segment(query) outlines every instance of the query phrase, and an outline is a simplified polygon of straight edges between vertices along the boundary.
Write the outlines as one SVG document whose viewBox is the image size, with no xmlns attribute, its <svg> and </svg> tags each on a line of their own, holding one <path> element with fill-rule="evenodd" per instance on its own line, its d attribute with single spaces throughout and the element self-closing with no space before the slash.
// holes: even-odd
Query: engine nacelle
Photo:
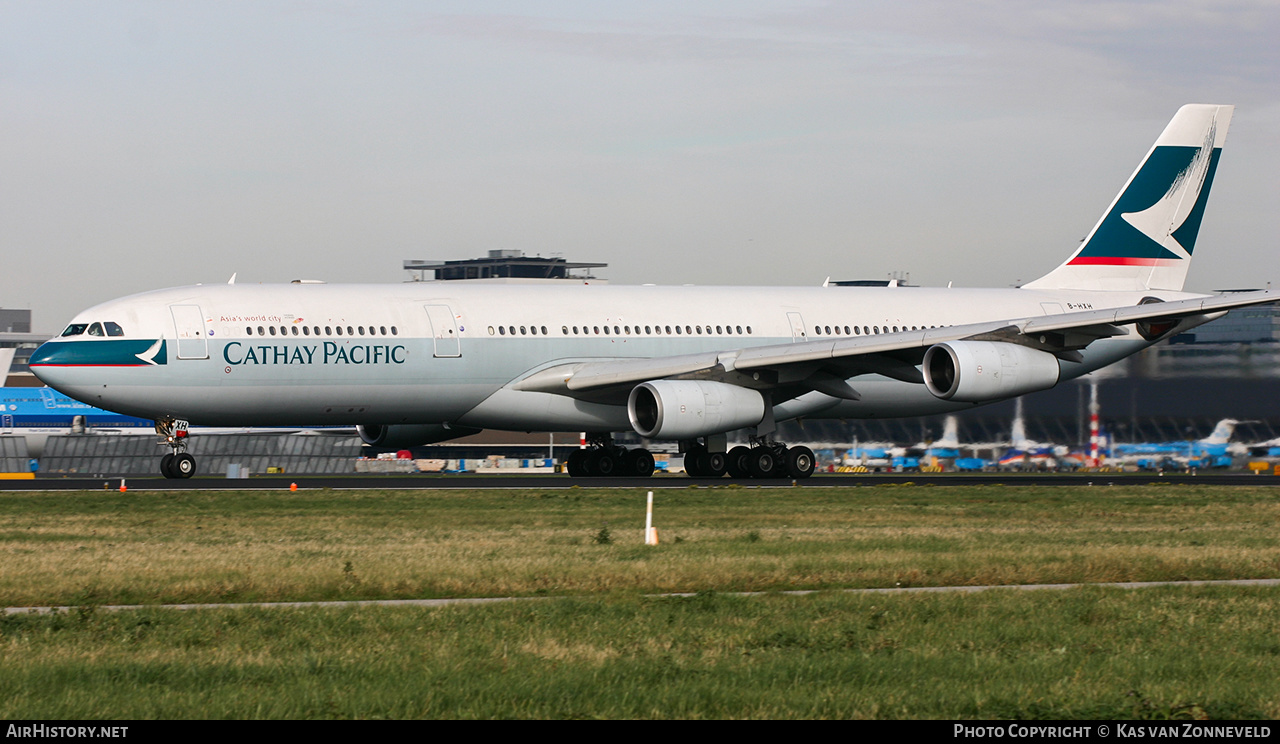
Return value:
<svg viewBox="0 0 1280 744">
<path fill-rule="evenodd" d="M 720 382 L 685 380 L 658 380 L 641 384 L 633 389 L 628 399 L 628 415 L 634 430 L 643 437 L 651 439 L 683 440 L 732 430 L 758 424 L 763 420 L 765 411 L 764 399 L 758 391 Z"/>
<path fill-rule="evenodd" d="M 482 430 L 466 427 L 456 427 L 447 428 L 441 424 L 430 424 L 426 425 L 357 425 L 357 432 L 364 443 L 370 446 L 397 449 L 439 442 L 479 433 Z"/>
<path fill-rule="evenodd" d="M 939 399 L 978 403 L 1000 400 L 1053 387 L 1060 379 L 1060 363 L 1053 354 L 1012 343 L 984 341 L 950 341 L 932 346 L 924 353 L 923 374 L 928 390 Z"/>
</svg>

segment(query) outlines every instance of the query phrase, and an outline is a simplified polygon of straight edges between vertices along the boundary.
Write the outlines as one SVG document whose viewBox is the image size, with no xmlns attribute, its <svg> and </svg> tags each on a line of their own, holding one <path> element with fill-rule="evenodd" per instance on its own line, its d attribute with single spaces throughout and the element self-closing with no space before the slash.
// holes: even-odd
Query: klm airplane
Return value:
<svg viewBox="0 0 1280 744">
<path fill-rule="evenodd" d="M 212 426 L 357 425 L 366 443 L 401 447 L 446 440 L 486 429 L 590 432 L 589 446 L 568 460 L 571 475 L 650 475 L 655 463 L 648 450 L 615 445 L 613 432 L 633 431 L 645 439 L 677 441 L 694 476 L 807 478 L 815 469 L 812 451 L 775 440 L 776 422 L 801 417 L 862 418 L 945 414 L 1054 387 L 1240 307 L 1276 301 L 1271 291 L 1217 297 L 1182 292 L 1233 107 L 1189 104 L 1179 110 L 1084 242 L 1058 268 L 1019 288 L 817 287 L 502 286 L 453 282 L 368 286 L 298 282 L 282 285 L 214 285 L 158 290 L 104 303 L 79 314 L 60 336 L 36 350 L 29 367 L 48 385 L 88 404 L 156 420 L 172 449 L 159 466 L 168 477 L 190 477 L 197 465 L 185 449 L 188 422 Z M 750 446 L 727 448 L 727 432 L 748 429 Z"/>
<path fill-rule="evenodd" d="M 0 436 L 19 436 L 25 439 L 29 456 L 36 459 L 42 456 L 49 436 L 66 435 L 139 435 L 155 437 L 157 433 L 154 421 L 112 412 L 91 406 L 46 387 L 0 387 Z M 201 427 L 196 430 L 199 435 L 245 434 L 256 433 L 281 434 L 309 433 L 354 436 L 356 432 L 353 427 Z"/>
<path fill-rule="evenodd" d="M 1219 421 L 1209 436 L 1200 439 L 1164 442 L 1113 443 L 1109 464 L 1134 464 L 1141 468 L 1178 467 L 1229 467 L 1232 463 L 1232 450 L 1243 452 L 1246 448 L 1242 443 L 1234 448 L 1231 439 L 1239 421 L 1227 418 Z"/>
<path fill-rule="evenodd" d="M 35 459 L 42 456 L 48 436 L 74 434 L 134 434 L 155 435 L 154 421 L 106 411 L 86 404 L 48 388 L 0 387 L 0 435 L 25 437 L 28 454 Z"/>
</svg>

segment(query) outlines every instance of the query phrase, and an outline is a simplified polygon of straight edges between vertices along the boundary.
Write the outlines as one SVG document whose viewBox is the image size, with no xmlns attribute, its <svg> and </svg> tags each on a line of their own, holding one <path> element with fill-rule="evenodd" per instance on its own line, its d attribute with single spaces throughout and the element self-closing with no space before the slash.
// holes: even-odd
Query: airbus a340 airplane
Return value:
<svg viewBox="0 0 1280 744">
<path fill-rule="evenodd" d="M 192 286 L 144 293 L 101 304 L 78 315 L 60 337 L 46 343 L 30 358 L 30 367 L 47 385 L 92 405 L 158 421 L 174 451 L 160 462 L 166 477 L 190 477 L 197 464 L 184 450 L 187 423 L 240 426 L 357 424 L 366 442 L 402 446 L 446 440 L 482 429 L 588 431 L 591 446 L 569 459 L 571 475 L 651 474 L 654 458 L 644 449 L 625 450 L 613 444 L 612 433 L 631 430 L 650 440 L 678 440 L 691 475 L 806 478 L 814 469 L 813 452 L 774 441 L 775 422 L 798 417 L 886 417 L 949 413 L 1047 388 L 1119 360 L 1162 339 L 1222 316 L 1227 309 L 1275 301 L 1270 291 L 1203 297 L 1182 290 L 1233 106 L 1187 105 L 1180 109 L 1082 245 L 1059 267 L 1020 288 L 535 286 L 444 282 L 370 286 L 315 283 Z M 727 432 L 749 428 L 751 445 L 726 452 Z"/>
</svg>

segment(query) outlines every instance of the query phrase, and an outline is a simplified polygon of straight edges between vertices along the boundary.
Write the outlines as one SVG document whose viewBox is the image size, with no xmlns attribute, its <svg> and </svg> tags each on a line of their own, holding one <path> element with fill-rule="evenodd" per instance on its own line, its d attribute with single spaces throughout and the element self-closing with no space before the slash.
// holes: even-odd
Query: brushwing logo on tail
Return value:
<svg viewBox="0 0 1280 744">
<path fill-rule="evenodd" d="M 1080 253 L 1068 264 L 1085 265 L 1169 266 L 1190 258 L 1192 253 L 1221 149 L 1213 147 L 1217 136 L 1216 117 L 1210 124 L 1200 147 L 1157 146 Z"/>
</svg>

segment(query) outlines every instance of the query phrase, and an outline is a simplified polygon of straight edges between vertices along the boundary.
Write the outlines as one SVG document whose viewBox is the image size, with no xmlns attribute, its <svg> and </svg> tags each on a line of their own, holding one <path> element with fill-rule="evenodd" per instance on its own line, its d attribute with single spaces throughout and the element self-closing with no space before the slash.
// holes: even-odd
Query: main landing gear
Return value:
<svg viewBox="0 0 1280 744">
<path fill-rule="evenodd" d="M 650 477 L 654 471 L 654 458 L 648 450 L 642 448 L 628 449 L 614 445 L 611 434 L 590 434 L 587 439 L 588 448 L 574 451 L 567 460 L 568 473 L 572 477 L 594 476 L 599 477 L 625 476 L 638 477 Z"/>
<path fill-rule="evenodd" d="M 716 478 L 726 475 L 736 479 L 755 478 L 759 479 L 776 478 L 804 479 L 812 475 L 816 466 L 813 451 L 805 446 L 790 447 L 763 437 L 750 437 L 750 446 L 737 446 L 725 453 L 722 434 L 718 443 L 713 441 L 711 447 L 699 440 L 681 441 L 681 449 L 684 453 L 685 470 L 691 477 Z M 587 448 L 574 451 L 567 460 L 568 474 L 572 477 L 608 477 L 615 476 L 648 477 L 654 473 L 654 457 L 644 448 L 627 449 L 613 443 L 611 434 L 590 434 Z"/>
<path fill-rule="evenodd" d="M 192 477 L 196 471 L 196 462 L 194 457 L 185 451 L 188 437 L 188 421 L 164 417 L 156 420 L 155 426 L 157 434 L 162 438 L 161 444 L 171 447 L 172 452 L 163 456 L 160 465 L 160 471 L 165 478 L 174 479 L 184 479 Z"/>
<path fill-rule="evenodd" d="M 788 447 L 784 444 L 753 436 L 749 439 L 751 446 L 736 446 L 726 453 L 710 452 L 705 445 L 694 442 L 685 448 L 685 470 L 692 477 L 720 477 L 726 474 L 735 479 L 754 479 L 781 478 L 804 479 L 814 474 L 815 458 L 811 449 L 804 446 Z"/>
</svg>

